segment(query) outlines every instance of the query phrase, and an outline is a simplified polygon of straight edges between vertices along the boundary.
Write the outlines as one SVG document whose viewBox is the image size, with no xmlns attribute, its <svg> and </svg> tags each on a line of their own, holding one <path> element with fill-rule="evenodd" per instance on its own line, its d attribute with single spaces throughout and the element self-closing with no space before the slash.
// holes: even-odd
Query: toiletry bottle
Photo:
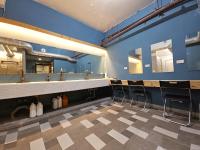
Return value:
<svg viewBox="0 0 200 150">
<path fill-rule="evenodd" d="M 43 115 L 43 104 L 40 102 L 38 102 L 37 107 L 37 116 L 39 116 Z"/>
<path fill-rule="evenodd" d="M 65 95 L 63 95 L 62 102 L 62 107 L 65 108 L 68 106 L 68 97 Z"/>
<path fill-rule="evenodd" d="M 57 98 L 53 98 L 52 101 L 52 105 L 54 110 L 58 108 L 58 103 Z"/>
<path fill-rule="evenodd" d="M 30 118 L 36 117 L 36 106 L 33 102 L 30 106 L 30 116 L 29 114 Z"/>
<path fill-rule="evenodd" d="M 58 101 L 58 108 L 62 108 L 62 100 L 61 96 L 59 96 L 57 97 Z"/>
</svg>

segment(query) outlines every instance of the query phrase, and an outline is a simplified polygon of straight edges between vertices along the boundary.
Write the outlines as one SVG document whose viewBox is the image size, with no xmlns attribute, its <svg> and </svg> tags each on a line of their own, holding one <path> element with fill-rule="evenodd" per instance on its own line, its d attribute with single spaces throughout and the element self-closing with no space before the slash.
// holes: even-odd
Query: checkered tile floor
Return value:
<svg viewBox="0 0 200 150">
<path fill-rule="evenodd" d="M 0 133 L 0 149 L 35 150 L 57 150 L 61 149 L 63 150 L 67 149 L 74 150 L 127 150 L 191 150 L 200 150 L 200 123 L 195 123 L 191 128 L 185 127 L 170 123 L 169 120 L 166 120 L 161 117 L 161 112 L 153 109 L 147 111 L 135 106 L 132 107 L 128 104 L 121 105 L 117 103 L 112 103 L 102 103 L 96 106 L 90 106 L 75 112 L 63 114 L 59 116 L 45 120 L 13 130 Z"/>
</svg>

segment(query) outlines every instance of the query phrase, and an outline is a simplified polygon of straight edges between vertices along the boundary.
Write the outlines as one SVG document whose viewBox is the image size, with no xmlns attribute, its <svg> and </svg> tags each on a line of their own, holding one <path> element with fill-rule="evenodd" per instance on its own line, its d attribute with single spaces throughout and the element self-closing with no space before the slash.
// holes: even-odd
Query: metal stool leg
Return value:
<svg viewBox="0 0 200 150">
<path fill-rule="evenodd" d="M 115 96 L 112 97 L 112 102 L 114 102 L 115 98 Z"/>
<path fill-rule="evenodd" d="M 164 100 L 164 105 L 163 116 L 165 119 L 166 115 L 165 117 L 166 113 L 166 97 Z"/>
<path fill-rule="evenodd" d="M 131 101 L 130 106 L 132 106 L 134 100 L 133 99 L 132 97 Z"/>
<path fill-rule="evenodd" d="M 192 107 L 192 103 L 190 99 L 189 109 L 188 114 L 188 122 L 187 126 L 190 126 L 191 124 L 191 119 Z"/>
<path fill-rule="evenodd" d="M 123 103 L 125 100 L 125 95 L 122 99 L 121 105 L 122 103 L 123 105 Z"/>
</svg>

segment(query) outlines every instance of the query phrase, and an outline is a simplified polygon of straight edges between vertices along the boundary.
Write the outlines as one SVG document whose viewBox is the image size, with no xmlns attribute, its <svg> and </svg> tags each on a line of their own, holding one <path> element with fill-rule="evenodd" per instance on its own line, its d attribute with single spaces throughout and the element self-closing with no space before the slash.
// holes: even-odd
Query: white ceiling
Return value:
<svg viewBox="0 0 200 150">
<path fill-rule="evenodd" d="M 55 10 L 63 14 L 71 17 L 89 26 L 101 31 L 105 32 L 129 17 L 155 0 L 58 0 L 34 0 Z"/>
</svg>

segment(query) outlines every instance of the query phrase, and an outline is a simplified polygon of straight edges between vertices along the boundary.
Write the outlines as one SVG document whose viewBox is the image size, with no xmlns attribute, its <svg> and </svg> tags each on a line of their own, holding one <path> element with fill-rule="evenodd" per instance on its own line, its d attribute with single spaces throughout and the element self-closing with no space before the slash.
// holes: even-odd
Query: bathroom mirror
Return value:
<svg viewBox="0 0 200 150">
<path fill-rule="evenodd" d="M 142 49 L 140 48 L 133 50 L 129 52 L 128 60 L 129 68 L 129 73 L 132 74 L 142 74 L 143 72 L 142 56 Z"/>
<path fill-rule="evenodd" d="M 200 70 L 200 58 L 199 60 L 200 56 L 200 32 L 198 32 L 197 35 L 190 37 L 187 36 L 185 40 L 186 49 L 187 59 L 187 64 L 188 70 Z"/>
<path fill-rule="evenodd" d="M 152 65 L 152 72 L 156 73 L 159 72 L 174 72 L 173 54 L 172 47 L 172 40 L 170 39 L 165 41 L 164 41 L 154 44 L 151 45 L 151 49 Z"/>
<path fill-rule="evenodd" d="M 103 78 L 105 74 L 105 57 L 98 56 L 60 49 L 53 47 L 25 42 L 1 37 L 0 40 L 0 82 L 11 82 L 11 77 L 13 80 L 13 82 L 33 81 L 41 81 L 46 80 L 44 81 L 57 80 L 64 80 L 68 79 L 72 80 L 98 78 Z M 62 78 L 60 77 L 62 73 Z"/>
</svg>

